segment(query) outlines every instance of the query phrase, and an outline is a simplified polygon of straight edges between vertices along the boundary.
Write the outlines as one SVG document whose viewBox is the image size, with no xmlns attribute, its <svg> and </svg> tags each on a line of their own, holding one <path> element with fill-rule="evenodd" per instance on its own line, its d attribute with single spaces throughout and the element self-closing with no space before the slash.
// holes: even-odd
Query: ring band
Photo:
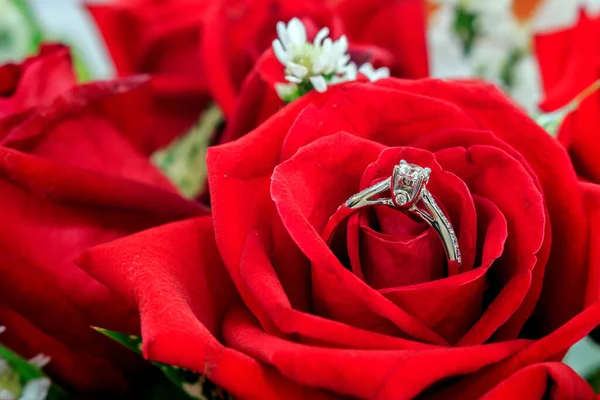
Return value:
<svg viewBox="0 0 600 400">
<path fill-rule="evenodd" d="M 322 235 L 325 241 L 329 243 L 336 229 L 340 223 L 352 214 L 366 206 L 383 205 L 396 208 L 419 217 L 429 224 L 437 233 L 443 244 L 449 265 L 454 263 L 460 268 L 462 264 L 462 260 L 457 238 L 451 223 L 426 187 L 430 177 L 431 170 L 402 160 L 395 166 L 392 176 L 352 196 L 342 205 L 338 209 L 329 220 Z M 392 194 L 391 198 L 377 197 L 388 191 Z"/>
</svg>

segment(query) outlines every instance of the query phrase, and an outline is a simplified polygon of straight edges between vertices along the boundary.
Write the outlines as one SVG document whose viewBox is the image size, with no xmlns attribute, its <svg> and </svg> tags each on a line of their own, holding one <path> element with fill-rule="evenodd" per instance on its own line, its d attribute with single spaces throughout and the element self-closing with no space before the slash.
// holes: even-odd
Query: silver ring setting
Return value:
<svg viewBox="0 0 600 400">
<path fill-rule="evenodd" d="M 449 263 L 455 264 L 460 268 L 462 264 L 462 259 L 456 235 L 452 225 L 427 188 L 431 173 L 431 169 L 408 163 L 406 160 L 401 160 L 399 164 L 395 166 L 392 175 L 388 178 L 352 196 L 344 203 L 332 217 L 325 228 L 323 236 L 325 240 L 329 242 L 338 224 L 352 213 L 366 206 L 383 205 L 396 208 L 419 217 L 426 222 L 436 231 L 442 242 Z M 391 197 L 380 197 L 385 193 L 390 191 Z"/>
</svg>

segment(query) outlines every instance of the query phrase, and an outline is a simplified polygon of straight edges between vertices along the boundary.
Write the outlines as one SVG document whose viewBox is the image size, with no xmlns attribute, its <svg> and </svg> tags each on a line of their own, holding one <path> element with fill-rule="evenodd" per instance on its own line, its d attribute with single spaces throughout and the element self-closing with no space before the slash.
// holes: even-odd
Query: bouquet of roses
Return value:
<svg viewBox="0 0 600 400">
<path fill-rule="evenodd" d="M 598 70 L 595 62 L 598 21 L 584 11 L 577 26 L 536 36 L 534 53 L 528 44 L 508 72 L 519 76 L 517 62 L 538 59 L 545 94 L 538 123 L 506 95 L 514 88 L 507 81 L 429 78 L 426 26 L 436 21 L 422 0 L 117 0 L 87 6 L 119 74 L 108 81 L 78 82 L 68 47 L 43 43 L 36 54 L 0 67 L 0 399 L 479 399 L 594 399 L 594 388 L 562 360 L 568 350 L 600 324 L 600 164 Z M 454 6 L 452 30 L 466 43 L 482 23 L 466 1 Z M 543 128 L 552 125 L 558 140 Z"/>
</svg>

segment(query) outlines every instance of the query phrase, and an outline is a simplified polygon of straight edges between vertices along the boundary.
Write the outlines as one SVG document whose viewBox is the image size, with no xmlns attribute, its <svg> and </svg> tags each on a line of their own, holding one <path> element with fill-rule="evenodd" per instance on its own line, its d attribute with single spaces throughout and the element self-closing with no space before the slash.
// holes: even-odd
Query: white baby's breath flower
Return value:
<svg viewBox="0 0 600 400">
<path fill-rule="evenodd" d="M 349 44 L 345 35 L 334 41 L 329 36 L 330 30 L 326 27 L 322 28 L 316 35 L 312 43 L 308 41 L 306 29 L 301 20 L 293 17 L 288 23 L 278 22 L 276 27 L 278 38 L 273 41 L 272 46 L 275 56 L 285 68 L 285 80 L 290 83 L 279 83 L 275 85 L 275 89 L 281 99 L 289 102 L 299 97 L 311 89 L 321 92 L 325 92 L 329 86 L 357 79 L 359 69 L 356 64 L 352 62 L 348 53 Z M 375 80 L 390 76 L 387 67 L 375 70 L 370 63 L 362 65 L 360 71 L 371 80 Z"/>
<path fill-rule="evenodd" d="M 535 100 L 540 95 L 539 74 L 524 60 L 531 55 L 531 26 L 516 19 L 512 6 L 514 0 L 433 0 L 440 5 L 432 19 L 428 33 L 428 47 L 430 58 L 430 69 L 433 77 L 452 78 L 478 77 L 495 83 L 521 105 L 530 112 L 535 110 Z M 526 91 L 534 91 L 527 95 Z"/>
<path fill-rule="evenodd" d="M 375 81 L 386 78 L 390 77 L 390 71 L 388 67 L 383 67 L 375 70 L 371 63 L 365 63 L 359 68 L 359 72 L 366 76 L 370 81 Z"/>
</svg>

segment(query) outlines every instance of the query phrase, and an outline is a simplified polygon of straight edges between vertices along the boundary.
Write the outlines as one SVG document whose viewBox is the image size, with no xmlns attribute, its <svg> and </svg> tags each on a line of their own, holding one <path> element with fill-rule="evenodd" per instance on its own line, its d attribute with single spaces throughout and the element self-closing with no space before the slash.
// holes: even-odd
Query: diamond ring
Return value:
<svg viewBox="0 0 600 400">
<path fill-rule="evenodd" d="M 350 197 L 336 212 L 329 220 L 324 230 L 323 237 L 327 243 L 331 241 L 334 232 L 338 225 L 346 218 L 363 207 L 377 205 L 384 205 L 397 208 L 405 212 L 419 217 L 430 225 L 438 234 L 444 247 L 448 262 L 449 270 L 460 268 L 462 261 L 457 238 L 451 223 L 427 189 L 427 185 L 432 170 L 402 160 L 394 168 L 392 176 Z M 389 190 L 391 197 L 380 197 Z"/>
</svg>

